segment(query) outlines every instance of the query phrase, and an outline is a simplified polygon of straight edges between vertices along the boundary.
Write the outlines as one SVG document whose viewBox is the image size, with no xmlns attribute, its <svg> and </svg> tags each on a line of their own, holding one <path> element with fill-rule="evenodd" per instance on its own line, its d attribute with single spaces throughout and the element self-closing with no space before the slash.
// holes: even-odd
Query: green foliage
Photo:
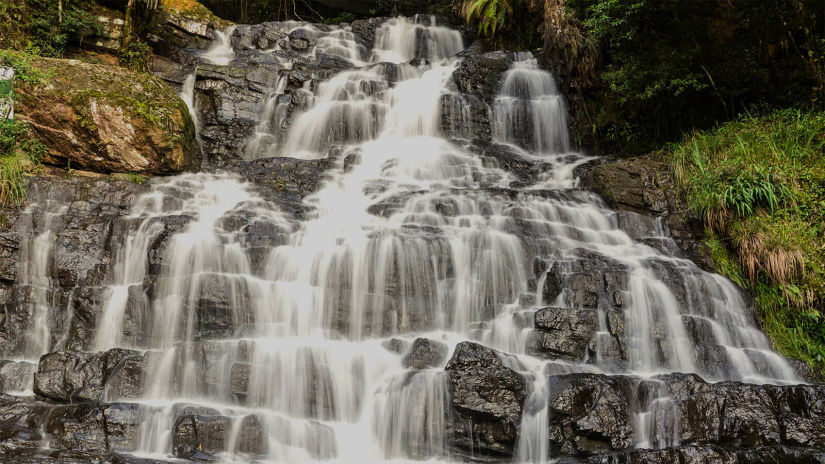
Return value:
<svg viewBox="0 0 825 464">
<path fill-rule="evenodd" d="M 702 214 L 710 227 L 707 242 L 718 270 L 741 285 L 751 287 L 762 314 L 765 328 L 779 350 L 789 356 L 805 360 L 818 369 L 825 370 L 825 320 L 820 312 L 825 302 L 825 113 L 794 110 L 781 110 L 762 116 L 747 116 L 710 131 L 693 134 L 682 143 L 671 147 L 676 178 L 692 209 Z"/>
<path fill-rule="evenodd" d="M 727 210 L 735 210 L 739 216 L 748 216 L 754 213 L 757 207 L 763 206 L 768 208 L 771 212 L 775 210 L 781 199 L 791 197 L 790 190 L 783 184 L 772 178 L 771 173 L 765 173 L 761 167 L 755 167 L 753 172 L 743 172 L 736 176 L 722 193 L 721 203 Z"/>
<path fill-rule="evenodd" d="M 477 23 L 479 34 L 495 36 L 496 30 L 504 26 L 508 13 L 512 12 L 512 8 L 508 0 L 468 0 L 465 15 L 467 21 Z"/>
<path fill-rule="evenodd" d="M 457 7 L 467 23 L 476 27 L 480 36 L 487 37 L 495 47 L 518 50 L 528 50 L 540 47 L 543 41 L 542 35 L 545 19 L 543 6 L 544 2 L 537 2 L 525 0 L 460 0 Z"/>
<path fill-rule="evenodd" d="M 18 0 L 0 0 L 0 49 L 21 49 L 25 47 L 26 40 L 23 26 L 25 22 L 25 3 Z"/>
<path fill-rule="evenodd" d="M 100 27 L 95 18 L 88 10 L 88 2 L 84 0 L 63 0 L 63 8 L 61 12 L 53 0 L 28 0 L 28 20 L 26 27 L 31 46 L 36 47 L 42 56 L 62 57 L 67 45 L 72 42 L 81 43 L 86 36 L 100 33 Z"/>
<path fill-rule="evenodd" d="M 130 172 L 129 171 L 128 176 L 129 181 L 138 184 L 143 184 L 146 180 L 146 178 L 140 174 L 135 172 Z"/>
<path fill-rule="evenodd" d="M 121 50 L 119 60 L 120 65 L 134 71 L 148 71 L 148 59 L 151 53 L 151 47 L 145 43 L 133 40 L 128 43 L 126 50 Z"/>
<path fill-rule="evenodd" d="M 399 14 L 400 0 L 376 0 L 375 4 L 376 6 L 369 11 L 372 16 L 395 16 Z"/>
<path fill-rule="evenodd" d="M 744 275 L 740 264 L 721 238 L 711 230 L 706 231 L 705 243 L 708 247 L 710 251 L 710 255 L 718 272 L 731 280 L 741 287 L 746 287 L 748 282 Z"/>
<path fill-rule="evenodd" d="M 24 175 L 32 166 L 40 162 L 47 150 L 43 144 L 30 136 L 29 129 L 26 124 L 16 121 L 2 120 L 0 124 L 0 205 L 20 202 L 25 196 Z"/>
<path fill-rule="evenodd" d="M 598 141 L 614 150 L 641 152 L 656 148 L 663 142 L 678 139 L 684 131 L 712 126 L 716 121 L 731 119 L 741 112 L 758 104 L 774 107 L 819 104 L 825 80 L 825 46 L 823 40 L 824 11 L 820 2 L 812 0 L 790 0 L 783 2 L 767 2 L 759 0 L 733 0 L 725 3 L 712 0 L 675 1 L 643 0 L 566 0 L 569 10 L 581 23 L 587 34 L 598 42 L 600 53 L 599 66 L 591 83 L 583 79 L 578 85 L 593 114 L 588 114 L 586 130 L 594 129 Z"/>
<path fill-rule="evenodd" d="M 15 71 L 15 82 L 22 82 L 31 85 L 37 85 L 45 83 L 49 80 L 54 73 L 54 69 L 44 70 L 38 67 L 33 64 L 34 54 L 25 52 L 18 52 L 7 50 L 0 50 L 0 66 L 13 68 Z"/>
<path fill-rule="evenodd" d="M 352 13 L 348 12 L 343 12 L 334 17 L 326 18 L 322 21 L 324 24 L 335 25 L 343 23 L 349 23 L 356 20 L 356 15 Z"/>
</svg>

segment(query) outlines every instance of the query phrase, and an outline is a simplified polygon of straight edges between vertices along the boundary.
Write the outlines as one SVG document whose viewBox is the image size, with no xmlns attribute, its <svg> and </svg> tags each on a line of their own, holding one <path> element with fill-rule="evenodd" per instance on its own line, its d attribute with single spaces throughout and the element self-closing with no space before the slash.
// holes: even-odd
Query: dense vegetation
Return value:
<svg viewBox="0 0 825 464">
<path fill-rule="evenodd" d="M 741 285 L 751 288 L 763 313 L 764 326 L 779 350 L 787 355 L 807 361 L 825 371 L 825 314 L 822 310 L 825 299 L 825 113 L 784 110 L 759 117 L 747 116 L 710 131 L 695 134 L 672 148 L 676 177 L 693 209 L 704 217 L 708 226 L 707 238 L 719 270 Z"/>
<path fill-rule="evenodd" d="M 716 121 L 732 119 L 744 111 L 756 108 L 795 106 L 818 107 L 822 104 L 825 79 L 825 10 L 821 1 L 795 0 L 772 2 L 753 0 L 664 2 L 652 0 L 464 0 L 461 8 L 468 20 L 478 25 L 482 34 L 492 35 L 498 42 L 530 48 L 544 45 L 545 54 L 554 64 L 572 100 L 578 138 L 600 151 L 638 153 L 659 147 L 664 142 L 676 140 L 687 130 L 711 127 Z M 545 19 L 540 26 L 543 44 L 526 32 L 525 10 Z"/>
<path fill-rule="evenodd" d="M 89 0 L 60 0 L 56 2 L 51 0 L 0 0 L 0 48 L 28 49 L 44 56 L 61 57 L 69 44 L 81 44 L 85 38 L 99 32 L 99 26 L 91 11 L 95 4 Z"/>
<path fill-rule="evenodd" d="M 25 196 L 24 179 L 24 174 L 36 168 L 46 151 L 46 147 L 36 139 L 32 137 L 26 124 L 16 121 L 0 120 L 0 205 L 19 202 Z M 41 70 L 32 64 L 32 56 L 25 53 L 0 50 L 0 66 L 13 68 L 15 72 L 15 82 L 33 85 L 39 85 L 44 83 L 50 78 L 51 70 Z"/>
</svg>

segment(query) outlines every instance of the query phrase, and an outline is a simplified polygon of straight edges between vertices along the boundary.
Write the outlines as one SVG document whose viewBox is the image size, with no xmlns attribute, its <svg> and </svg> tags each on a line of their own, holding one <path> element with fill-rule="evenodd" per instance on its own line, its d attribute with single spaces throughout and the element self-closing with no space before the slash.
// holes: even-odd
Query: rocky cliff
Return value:
<svg viewBox="0 0 825 464">
<path fill-rule="evenodd" d="M 541 104 L 548 113 L 563 107 L 548 75 L 524 54 L 467 47 L 449 67 L 439 67 L 438 40 L 465 40 L 444 18 L 409 19 L 390 24 L 411 30 L 412 55 L 395 63 L 374 58 L 386 17 L 339 26 L 279 22 L 218 30 L 170 18 L 155 43 L 154 78 L 139 78 L 98 66 L 70 62 L 49 88 L 24 90 L 22 114 L 50 148 L 48 162 L 103 172 L 173 173 L 202 164 L 203 172 L 136 183 L 104 177 L 40 176 L 29 180 L 27 204 L 0 208 L 0 414 L 0 449 L 9 463 L 141 463 L 220 460 L 305 462 L 364 455 L 348 441 L 379 443 L 376 459 L 437 459 L 460 462 L 661 463 L 825 463 L 825 385 L 807 384 L 765 344 L 739 288 L 696 267 L 686 256 L 702 264 L 692 229 L 655 159 L 592 165 L 590 157 L 571 150 L 538 154 L 543 127 L 525 107 Z M 375 151 L 375 124 L 403 98 L 391 93 L 401 82 L 422 79 L 433 68 L 445 71 L 433 100 L 437 109 L 409 126 L 432 137 L 395 138 Z M 290 154 L 284 148 L 321 101 L 325 121 Z M 348 223 L 349 215 L 363 221 L 328 242 L 326 232 Z M 405 153 L 374 167 L 369 160 L 387 151 Z M 347 209 L 360 195 L 371 195 L 368 207 Z M 191 105 L 193 118 L 167 85 L 174 86 Z M 542 85 L 512 84 L 523 72 Z M 432 88 L 405 89 L 423 101 Z M 578 182 L 602 192 L 615 211 Z M 164 458 L 135 458 L 150 449 Z M 364 113 L 348 114 L 351 104 Z"/>
</svg>

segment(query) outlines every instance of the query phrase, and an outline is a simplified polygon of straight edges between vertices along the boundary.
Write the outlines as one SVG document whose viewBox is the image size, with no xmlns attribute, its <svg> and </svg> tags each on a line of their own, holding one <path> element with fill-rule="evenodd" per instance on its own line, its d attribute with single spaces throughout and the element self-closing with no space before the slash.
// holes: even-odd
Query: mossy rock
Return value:
<svg viewBox="0 0 825 464">
<path fill-rule="evenodd" d="M 203 24 L 210 25 L 215 29 L 223 29 L 231 25 L 231 22 L 216 16 L 206 7 L 195 0 L 162 0 L 162 7 L 164 12 L 168 15 Z"/>
<path fill-rule="evenodd" d="M 170 174 L 200 166 L 200 153 L 195 137 L 195 129 L 187 108 L 171 87 L 159 78 L 143 73 L 135 73 L 118 67 L 67 60 L 40 58 L 33 63 L 40 68 L 54 68 L 55 72 L 48 82 L 34 87 L 19 85 L 18 115 L 20 119 L 28 123 L 35 134 L 49 149 L 43 163 L 64 167 L 68 166 L 99 172 Z"/>
</svg>

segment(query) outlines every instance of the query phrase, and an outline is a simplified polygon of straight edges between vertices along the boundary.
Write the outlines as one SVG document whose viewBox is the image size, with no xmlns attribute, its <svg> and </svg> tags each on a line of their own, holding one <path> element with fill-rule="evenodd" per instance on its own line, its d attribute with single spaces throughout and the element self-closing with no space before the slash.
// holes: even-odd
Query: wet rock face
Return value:
<svg viewBox="0 0 825 464">
<path fill-rule="evenodd" d="M 225 449 L 232 422 L 228 418 L 220 416 L 184 415 L 176 419 L 173 431 L 173 438 L 174 456 L 181 458 L 200 460 L 220 452 Z"/>
<path fill-rule="evenodd" d="M 528 342 L 528 351 L 542 357 L 559 358 L 577 361 L 583 360 L 587 352 L 588 345 L 598 329 L 598 313 L 593 309 L 544 308 L 537 311 L 535 315 L 535 328 Z"/>
<path fill-rule="evenodd" d="M 713 445 L 703 446 L 691 445 L 660 450 L 637 450 L 580 458 L 565 457 L 555 461 L 559 464 L 656 464 L 661 463 L 704 464 L 708 463 L 723 464 L 770 464 L 783 463 L 806 464 L 821 464 L 825 459 L 825 453 L 811 449 L 804 449 L 782 446 L 770 446 L 741 450 L 730 449 L 720 446 Z"/>
<path fill-rule="evenodd" d="M 260 122 L 271 93 L 281 82 L 285 83 L 284 93 L 278 97 L 278 104 L 284 107 L 283 121 L 270 120 L 275 133 L 270 134 L 272 139 L 283 139 L 291 116 L 305 109 L 307 90 L 311 91 L 321 82 L 344 70 L 352 68 L 353 64 L 347 59 L 324 52 L 322 47 L 314 48 L 333 27 L 319 24 L 290 29 L 279 23 L 264 23 L 256 25 L 244 25 L 236 27 L 230 39 L 236 52 L 233 61 L 225 66 L 199 62 L 197 56 L 211 45 L 190 34 L 191 38 L 179 41 L 183 47 L 172 46 L 168 43 L 156 48 L 157 57 L 153 69 L 156 75 L 180 89 L 188 75 L 196 74 L 194 104 L 200 124 L 200 134 L 206 167 L 222 167 L 241 158 L 247 148 L 246 144 Z M 386 18 L 355 21 L 352 27 L 355 43 L 360 46 L 358 59 L 366 60 L 375 38 L 375 30 Z M 253 149 L 248 157 L 268 157 L 278 155 L 278 142 Z"/>
<path fill-rule="evenodd" d="M 524 401 L 526 394 L 526 381 L 519 373 L 504 365 L 498 354 L 491 349 L 475 343 L 463 342 L 457 346 L 453 355 L 446 367 L 450 380 L 450 403 L 455 412 L 448 423 L 448 435 L 452 445 L 459 454 L 498 457 L 512 456 L 514 446 L 518 438 L 518 430 Z"/>
<path fill-rule="evenodd" d="M 49 321 L 52 346 L 62 339 L 68 348 L 86 348 L 93 341 L 103 282 L 108 272 L 112 257 L 111 239 L 117 218 L 127 213 L 134 198 L 147 187 L 123 180 L 70 178 L 60 177 L 32 177 L 28 186 L 28 201 L 32 208 L 27 213 L 20 208 L 0 208 L 0 217 L 6 217 L 6 223 L 0 229 L 0 256 L 9 256 L 0 263 L 0 308 L 6 309 L 0 319 L 0 355 L 21 355 L 25 347 L 34 309 L 32 291 L 24 287 L 23 262 L 32 258 L 34 238 L 48 230 L 52 230 L 51 250 L 46 269 L 49 278 L 48 301 L 61 311 L 50 312 Z M 63 212 L 49 224 L 45 218 Z"/>
<path fill-rule="evenodd" d="M 658 376 L 648 380 L 621 376 L 615 377 L 587 374 L 572 374 L 550 378 L 551 389 L 549 411 L 551 452 L 557 456 L 569 455 L 578 456 L 598 455 L 627 450 L 641 437 L 658 443 L 704 446 L 721 446 L 745 449 L 767 446 L 780 446 L 821 449 L 825 440 L 824 417 L 825 385 L 776 386 L 743 384 L 732 382 L 709 384 L 694 375 L 674 374 Z M 639 435 L 634 436 L 634 423 Z M 671 451 L 677 457 L 681 451 Z"/>
<path fill-rule="evenodd" d="M 562 359 L 582 362 L 599 356 L 605 362 L 610 362 L 622 367 L 627 360 L 627 342 L 625 334 L 625 310 L 628 288 L 628 275 L 625 266 L 606 256 L 583 249 L 576 249 L 569 259 L 556 261 L 550 266 L 540 260 L 534 263 L 534 271 L 543 278 L 541 293 L 543 302 L 562 305 L 558 307 L 541 308 L 536 312 L 533 331 L 528 340 L 528 353 L 548 359 Z M 607 333 L 599 333 L 599 310 L 605 313 Z"/>
<path fill-rule="evenodd" d="M 94 353 L 61 351 L 49 353 L 41 358 L 37 371 L 34 376 L 34 393 L 58 401 L 102 401 L 104 389 L 108 381 L 123 369 L 128 369 L 118 378 L 118 390 L 130 395 L 135 395 L 140 389 L 139 385 L 142 378 L 142 370 L 136 360 L 143 357 L 137 352 L 121 349 L 113 349 L 106 352 Z M 127 365 L 126 360 L 132 361 Z"/>
<path fill-rule="evenodd" d="M 507 71 L 514 61 L 514 54 L 507 52 L 496 51 L 477 54 L 468 51 L 461 54 L 465 58 L 454 73 L 453 78 L 460 93 L 471 95 L 491 105 L 498 92 L 501 84 L 500 80 L 503 73 Z"/>
<path fill-rule="evenodd" d="M 618 210 L 626 210 L 643 215 L 661 218 L 669 233 L 684 254 L 704 269 L 714 272 L 714 269 L 708 248 L 701 240 L 704 230 L 701 219 L 689 211 L 683 199 L 677 194 L 668 161 L 654 155 L 617 160 L 597 165 L 583 179 L 583 184 L 601 195 L 610 206 Z M 629 232 L 634 237 L 632 225 Z"/>
<path fill-rule="evenodd" d="M 280 157 L 276 158 L 264 158 L 252 161 L 243 161 L 233 162 L 227 165 L 227 169 L 240 175 L 258 187 L 258 191 L 266 198 L 270 199 L 285 207 L 289 211 L 298 212 L 303 209 L 301 203 L 304 197 L 315 190 L 323 179 L 324 173 L 333 165 L 333 161 L 328 159 L 314 160 L 307 160 Z"/>
</svg>

